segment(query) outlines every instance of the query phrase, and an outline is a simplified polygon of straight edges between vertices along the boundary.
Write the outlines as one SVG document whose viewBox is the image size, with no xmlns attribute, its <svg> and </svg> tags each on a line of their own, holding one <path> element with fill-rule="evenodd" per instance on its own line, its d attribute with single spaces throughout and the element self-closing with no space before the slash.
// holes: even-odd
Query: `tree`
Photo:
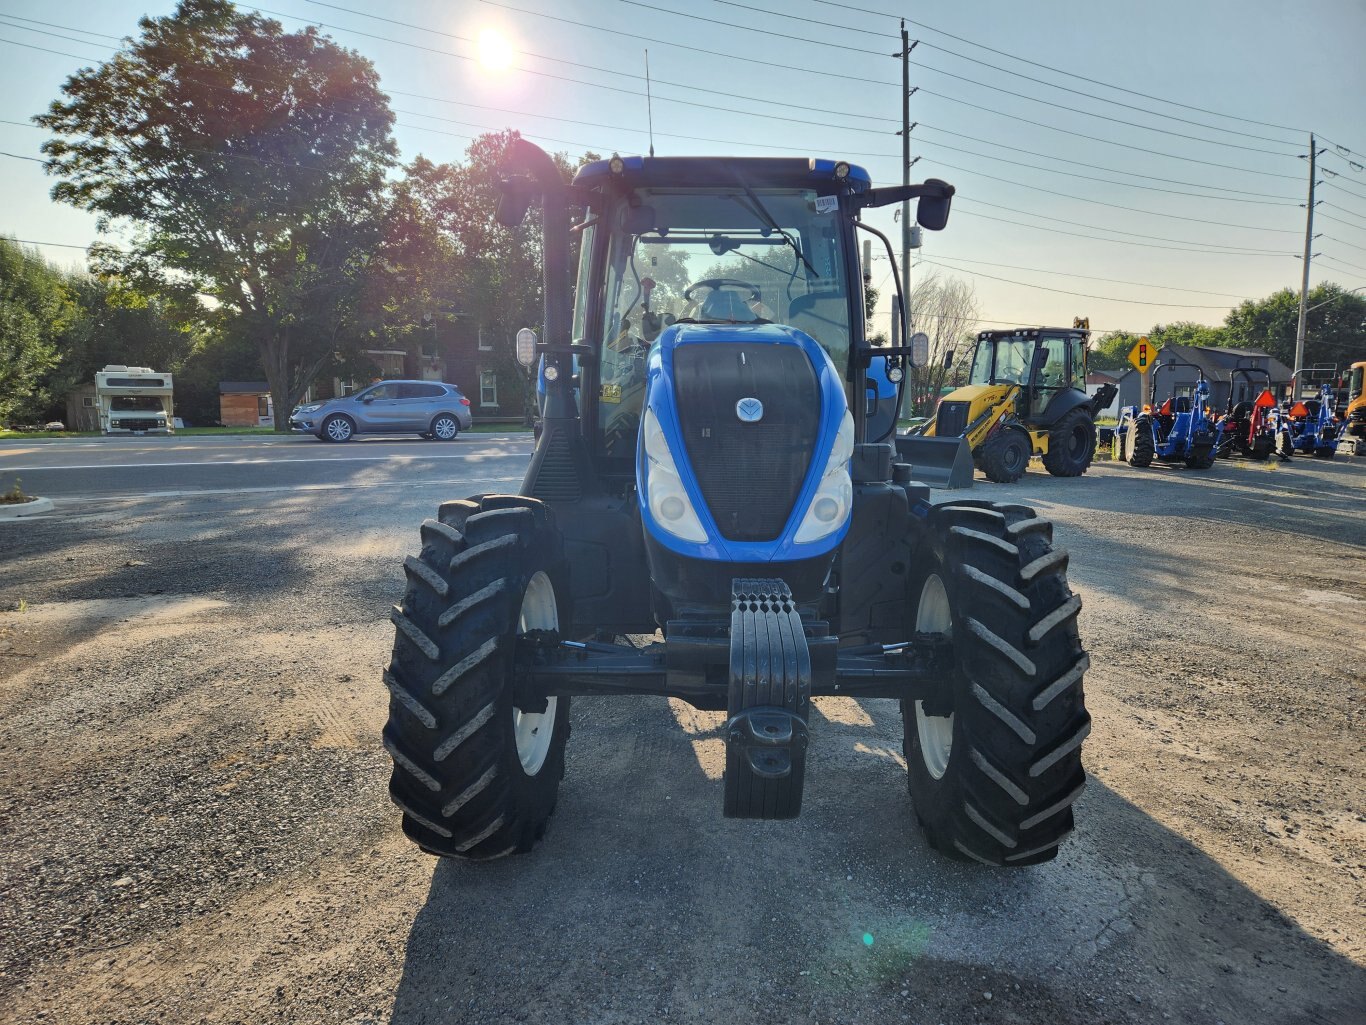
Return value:
<svg viewBox="0 0 1366 1025">
<path fill-rule="evenodd" d="M 931 415 L 943 391 L 971 359 L 975 326 L 979 317 L 979 308 L 973 287 L 962 279 L 944 278 L 932 272 L 918 278 L 912 288 L 910 306 L 914 330 L 924 331 L 930 338 L 929 364 L 913 371 L 909 415 Z"/>
<path fill-rule="evenodd" d="M 1126 331 L 1113 331 L 1099 336 L 1092 341 L 1087 360 L 1088 370 L 1115 371 L 1121 372 L 1129 368 L 1128 354 L 1141 337 Z"/>
<path fill-rule="evenodd" d="M 277 21 L 238 11 L 228 0 L 181 0 L 173 16 L 141 20 L 142 35 L 109 61 L 71 76 L 63 86 L 66 102 L 57 101 L 36 121 L 58 136 L 45 145 L 49 171 L 60 177 L 53 198 L 99 214 L 101 231 L 128 228 L 128 247 L 97 246 L 91 260 L 102 274 L 116 275 L 230 337 L 256 344 L 277 411 L 288 411 L 338 350 L 359 345 L 367 335 L 365 291 L 384 275 L 374 258 L 380 242 L 384 173 L 393 161 L 392 116 L 371 63 L 310 28 L 287 34 Z"/>
<path fill-rule="evenodd" d="M 77 314 L 62 276 L 31 250 L 25 250 L 11 240 L 0 238 L 0 424 L 16 417 L 31 421 L 46 405 L 46 375 L 61 360 L 56 338 Z"/>
<path fill-rule="evenodd" d="M 1349 293 L 1336 284 L 1324 283 L 1312 288 L 1307 297 L 1308 312 L 1304 364 L 1334 364 L 1341 370 L 1357 360 L 1366 349 L 1366 297 Z M 1225 321 L 1228 336 L 1239 346 L 1265 350 L 1288 366 L 1293 365 L 1299 308 L 1299 294 L 1287 287 L 1262 300 L 1247 300 L 1230 312 Z"/>
</svg>

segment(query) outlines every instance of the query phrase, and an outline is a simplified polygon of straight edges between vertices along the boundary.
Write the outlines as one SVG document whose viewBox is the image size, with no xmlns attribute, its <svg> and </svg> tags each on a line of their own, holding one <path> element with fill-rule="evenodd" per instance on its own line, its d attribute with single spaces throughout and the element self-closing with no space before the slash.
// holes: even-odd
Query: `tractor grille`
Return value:
<svg viewBox="0 0 1366 1025">
<path fill-rule="evenodd" d="M 941 437 L 958 437 L 963 435 L 967 426 L 969 410 L 969 403 L 961 401 L 946 401 L 940 403 L 936 416 L 935 435 Z"/>
<path fill-rule="evenodd" d="M 726 342 L 683 345 L 674 351 L 676 397 L 687 456 L 707 504 L 724 538 L 735 541 L 771 541 L 779 537 L 792 511 L 817 444 L 821 410 L 818 382 L 807 355 L 795 345 L 766 343 L 750 345 Z M 740 399 L 759 398 L 765 410 L 758 423 L 741 422 L 735 409 Z"/>
</svg>

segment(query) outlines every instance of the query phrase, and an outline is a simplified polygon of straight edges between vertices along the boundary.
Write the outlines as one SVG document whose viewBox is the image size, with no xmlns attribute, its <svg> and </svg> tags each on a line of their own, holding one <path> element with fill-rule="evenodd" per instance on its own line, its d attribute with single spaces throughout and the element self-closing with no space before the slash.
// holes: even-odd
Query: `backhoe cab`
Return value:
<svg viewBox="0 0 1366 1025">
<path fill-rule="evenodd" d="M 979 333 L 967 384 L 941 399 L 934 418 L 921 432 L 898 440 L 898 450 L 913 464 L 938 452 L 927 439 L 964 438 L 974 463 L 992 482 L 1013 483 L 1023 475 L 1032 456 L 1040 456 L 1048 472 L 1058 477 L 1083 475 L 1094 457 L 1096 444 L 1095 413 L 1114 401 L 1114 385 L 1106 385 L 1094 398 L 1085 392 L 1087 330 L 1040 328 Z"/>
<path fill-rule="evenodd" d="M 968 502 L 934 506 L 890 443 L 910 345 L 869 348 L 857 246 L 861 232 L 888 241 L 860 220 L 864 208 L 916 198 L 923 227 L 943 229 L 954 189 L 942 181 L 873 191 L 867 173 L 840 160 L 617 157 L 583 166 L 569 186 L 543 151 L 517 140 L 499 216 L 515 225 L 535 200 L 541 207 L 546 315 L 542 338 L 524 358 L 543 360 L 544 424 L 519 493 L 448 501 L 421 527 L 422 551 L 404 562 L 409 586 L 396 610 L 386 745 L 395 763 L 390 790 L 409 836 L 430 853 L 478 860 L 530 849 L 543 834 L 558 796 L 573 695 L 670 696 L 725 715 L 724 814 L 740 818 L 791 819 L 801 808 L 813 697 L 829 695 L 900 700 L 911 798 L 933 845 L 952 857 L 1023 866 L 1050 859 L 1072 826 L 1071 805 L 1085 782 L 1079 750 L 1089 728 L 1080 685 L 1087 662 L 1076 633 L 1079 602 L 1065 584 L 1066 554 L 1051 547 L 1051 526 L 1023 506 Z M 571 310 L 568 261 L 571 207 L 582 252 Z"/>
</svg>

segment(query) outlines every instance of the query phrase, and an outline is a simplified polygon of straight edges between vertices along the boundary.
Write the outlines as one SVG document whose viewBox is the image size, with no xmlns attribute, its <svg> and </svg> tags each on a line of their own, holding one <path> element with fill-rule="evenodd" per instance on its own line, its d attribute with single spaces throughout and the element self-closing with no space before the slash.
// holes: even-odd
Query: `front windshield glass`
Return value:
<svg viewBox="0 0 1366 1025">
<path fill-rule="evenodd" d="M 154 396 L 125 396 L 111 396 L 111 409 L 118 411 L 152 411 L 159 412 L 163 411 L 162 398 Z"/>
<path fill-rule="evenodd" d="M 988 340 L 981 342 L 975 355 L 970 376 L 970 384 L 987 384 L 998 383 L 1024 385 L 1028 383 L 1031 363 L 1035 346 L 1034 340 L 1023 338 Z"/>
<path fill-rule="evenodd" d="M 815 190 L 734 188 L 719 189 L 638 189 L 630 207 L 622 201 L 605 215 L 613 228 L 607 256 L 599 415 L 608 454 L 624 455 L 634 451 L 634 436 L 643 397 L 645 355 L 664 328 L 675 323 L 740 324 L 781 323 L 805 332 L 825 349 L 841 372 L 847 365 L 850 344 L 849 301 L 837 209 L 829 199 L 819 200 Z"/>
</svg>

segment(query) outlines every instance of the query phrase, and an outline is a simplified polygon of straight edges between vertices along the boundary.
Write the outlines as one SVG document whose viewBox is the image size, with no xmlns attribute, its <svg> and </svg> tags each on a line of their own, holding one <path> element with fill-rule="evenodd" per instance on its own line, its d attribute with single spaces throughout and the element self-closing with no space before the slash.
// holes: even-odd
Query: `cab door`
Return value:
<svg viewBox="0 0 1366 1025">
<path fill-rule="evenodd" d="M 1060 392 L 1070 387 L 1069 345 L 1066 337 L 1056 336 L 1039 339 L 1035 356 L 1036 362 L 1031 384 L 1029 403 L 1029 419 L 1038 419 L 1042 416 L 1050 401 Z M 1040 351 L 1047 356 L 1039 356 Z"/>
</svg>

